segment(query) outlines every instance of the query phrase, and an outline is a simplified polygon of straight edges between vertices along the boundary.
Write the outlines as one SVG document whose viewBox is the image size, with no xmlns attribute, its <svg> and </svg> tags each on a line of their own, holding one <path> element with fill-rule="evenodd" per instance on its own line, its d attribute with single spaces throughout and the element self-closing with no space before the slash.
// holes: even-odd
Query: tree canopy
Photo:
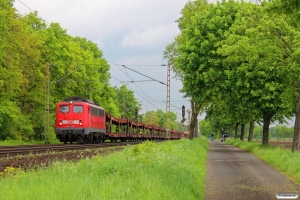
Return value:
<svg viewBox="0 0 300 200">
<path fill-rule="evenodd" d="M 219 128 L 236 126 L 245 124 L 252 121 L 263 122 L 263 144 L 267 145 L 269 136 L 269 125 L 276 120 L 282 122 L 294 115 L 298 118 L 296 110 L 300 105 L 298 86 L 299 76 L 299 31 L 294 19 L 299 18 L 297 9 L 298 3 L 294 1 L 263 1 L 258 4 L 248 2 L 229 0 L 219 1 L 215 4 L 209 4 L 205 1 L 195 0 L 186 4 L 182 11 L 182 16 L 177 20 L 180 33 L 171 44 L 167 45 L 164 56 L 173 63 L 173 67 L 178 76 L 182 79 L 183 85 L 182 91 L 186 97 L 190 97 L 195 104 L 207 113 L 207 120 L 212 120 L 218 123 Z M 294 134 L 299 134 L 300 125 L 296 130 Z"/>
</svg>

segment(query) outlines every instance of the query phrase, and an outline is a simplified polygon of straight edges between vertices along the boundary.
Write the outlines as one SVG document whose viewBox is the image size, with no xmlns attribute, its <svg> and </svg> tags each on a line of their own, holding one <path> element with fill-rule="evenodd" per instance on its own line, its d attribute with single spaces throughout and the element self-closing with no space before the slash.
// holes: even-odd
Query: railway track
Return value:
<svg viewBox="0 0 300 200">
<path fill-rule="evenodd" d="M 17 155 L 36 154 L 45 152 L 62 151 L 67 151 L 83 149 L 88 149 L 103 148 L 117 146 L 121 146 L 134 145 L 142 143 L 142 141 L 137 141 L 139 142 L 122 142 L 110 143 L 90 144 L 69 144 L 67 145 L 63 144 L 59 144 L 31 145 L 11 146 L 0 146 L 0 157 L 16 156 Z"/>
</svg>

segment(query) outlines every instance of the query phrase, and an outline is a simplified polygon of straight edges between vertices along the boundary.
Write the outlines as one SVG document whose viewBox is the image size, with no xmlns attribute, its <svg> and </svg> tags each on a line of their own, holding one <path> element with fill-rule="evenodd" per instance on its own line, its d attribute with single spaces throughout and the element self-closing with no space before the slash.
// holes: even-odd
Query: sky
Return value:
<svg viewBox="0 0 300 200">
<path fill-rule="evenodd" d="M 148 80 L 150 79 L 123 67 L 124 65 L 147 76 L 167 84 L 167 65 L 167 61 L 163 59 L 163 53 L 167 44 L 171 43 L 179 33 L 176 21 L 181 15 L 181 11 L 188 0 L 83 0 L 15 0 L 14 7 L 22 14 L 27 14 L 32 11 L 37 11 L 39 16 L 47 22 L 58 22 L 62 28 L 66 29 L 69 35 L 84 37 L 96 43 L 103 52 L 104 58 L 108 61 L 111 66 L 110 72 L 112 76 L 109 84 L 119 87 L 123 84 L 127 84 L 128 88 L 134 91 L 135 97 L 139 100 L 142 105 L 141 115 L 147 111 L 161 109 L 166 111 L 167 86 L 154 81 L 136 82 L 122 82 L 125 81 L 139 81 Z M 181 121 L 181 108 L 184 104 L 187 110 L 190 106 L 188 99 L 183 98 L 183 94 L 178 91 L 183 87 L 181 81 L 174 78 L 174 73 L 171 71 L 170 90 L 171 111 L 177 114 L 177 121 Z"/>
<path fill-rule="evenodd" d="M 127 84 L 128 88 L 134 91 L 135 96 L 142 105 L 142 110 L 138 112 L 142 114 L 148 111 L 160 109 L 166 111 L 167 86 L 154 81 L 138 82 L 150 79 L 121 66 L 124 65 L 147 76 L 162 82 L 167 83 L 167 67 L 161 65 L 167 65 L 167 61 L 163 59 L 163 53 L 167 44 L 171 43 L 179 33 L 176 21 L 181 15 L 181 10 L 189 0 L 80 0 L 15 0 L 14 6 L 22 15 L 34 11 L 38 11 L 38 15 L 48 23 L 57 22 L 65 29 L 69 35 L 83 37 L 96 43 L 103 52 L 104 57 L 109 63 L 111 67 L 110 72 L 111 76 L 110 85 L 119 87 L 123 84 Z M 171 111 L 177 114 L 177 121 L 182 120 L 181 111 L 181 107 L 184 105 L 186 109 L 190 108 L 190 103 L 179 91 L 182 87 L 181 81 L 176 79 L 171 71 L 170 91 Z M 202 114 L 198 119 L 203 119 L 206 114 Z M 125 82 L 134 80 L 137 83 Z M 214 4 L 215 0 L 208 1 Z"/>
</svg>

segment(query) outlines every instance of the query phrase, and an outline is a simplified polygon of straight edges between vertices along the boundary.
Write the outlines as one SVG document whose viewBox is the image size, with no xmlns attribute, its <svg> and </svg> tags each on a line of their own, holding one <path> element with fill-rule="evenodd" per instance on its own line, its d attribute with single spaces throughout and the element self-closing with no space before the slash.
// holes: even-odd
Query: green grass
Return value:
<svg viewBox="0 0 300 200">
<path fill-rule="evenodd" d="M 0 199 L 83 199 L 120 199 L 124 200 L 141 199 L 156 199 L 189 200 L 204 199 L 205 189 L 206 166 L 207 152 L 209 144 L 206 138 L 202 137 L 191 141 L 187 140 L 169 141 L 159 144 L 148 142 L 132 147 L 128 147 L 123 151 L 106 156 L 101 157 L 97 156 L 91 159 L 84 159 L 77 163 L 63 162 L 58 162 L 48 169 L 25 173 L 19 172 L 12 172 L 0 180 Z"/>
<path fill-rule="evenodd" d="M 45 141 L 41 141 L 33 140 L 29 141 L 15 140 L 0 140 L 0 146 L 7 146 L 22 145 L 28 145 L 41 144 L 45 144 Z M 51 144 L 59 144 L 62 143 L 56 140 L 52 141 L 51 140 Z"/>
<path fill-rule="evenodd" d="M 19 140 L 0 140 L 0 146 L 10 146 L 19 145 L 23 145 L 38 144 L 44 144 L 44 141 L 27 141 L 27 142 Z"/>
<path fill-rule="evenodd" d="M 286 174 L 286 175 L 300 185 L 300 152 L 296 152 L 292 153 L 290 149 L 285 149 L 276 147 L 268 146 L 264 146 L 259 143 L 255 142 L 239 141 L 241 140 L 233 139 L 227 139 L 226 142 L 233 145 L 241 148 L 247 151 L 251 152 L 259 158 L 272 166 Z"/>
</svg>

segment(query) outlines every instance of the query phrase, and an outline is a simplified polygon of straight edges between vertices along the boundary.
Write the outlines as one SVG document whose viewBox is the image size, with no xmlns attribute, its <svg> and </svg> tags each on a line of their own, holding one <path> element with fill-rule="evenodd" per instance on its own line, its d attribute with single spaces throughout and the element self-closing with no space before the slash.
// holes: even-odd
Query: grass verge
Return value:
<svg viewBox="0 0 300 200">
<path fill-rule="evenodd" d="M 7 146 L 22 145 L 28 145 L 41 144 L 45 144 L 45 141 L 41 141 L 33 140 L 29 141 L 15 140 L 0 140 L 0 146 Z M 55 140 L 56 141 L 51 141 L 51 144 L 62 144 L 59 141 Z"/>
<path fill-rule="evenodd" d="M 11 170 L 11 173 L 0 180 L 0 199 L 97 199 L 131 199 L 170 199 L 175 200 L 204 199 L 205 189 L 206 166 L 207 152 L 209 144 L 206 138 L 202 137 L 191 141 L 187 140 L 169 141 L 159 144 L 148 142 L 131 147 L 127 147 L 124 151 L 119 152 L 106 156 L 96 156 L 91 159 L 85 159 L 76 163 L 64 162 L 57 162 L 48 169 L 44 170 L 39 170 L 26 173 L 19 170 Z"/>
<path fill-rule="evenodd" d="M 259 158 L 284 173 L 298 184 L 300 185 L 300 153 L 296 152 L 292 153 L 291 150 L 277 147 L 269 146 L 264 146 L 259 143 L 255 142 L 242 141 L 237 139 L 227 139 L 226 142 L 233 145 L 241 148 L 245 150 L 246 151 L 251 152 Z"/>
</svg>

